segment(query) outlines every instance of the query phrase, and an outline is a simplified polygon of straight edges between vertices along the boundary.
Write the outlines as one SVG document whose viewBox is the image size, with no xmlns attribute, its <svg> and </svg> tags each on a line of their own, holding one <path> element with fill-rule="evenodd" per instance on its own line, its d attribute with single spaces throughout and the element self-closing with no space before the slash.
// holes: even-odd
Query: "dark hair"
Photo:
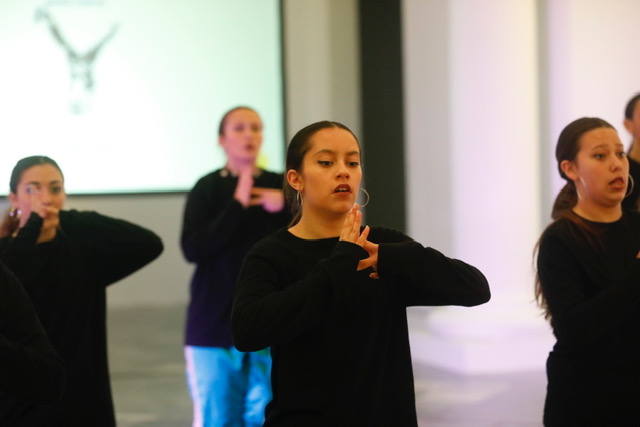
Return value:
<svg viewBox="0 0 640 427">
<path fill-rule="evenodd" d="M 30 156 L 19 160 L 14 167 L 11 174 L 9 186 L 11 193 L 16 193 L 18 185 L 24 171 L 34 166 L 49 164 L 56 168 L 64 178 L 62 171 L 57 162 L 49 157 L 41 155 L 34 156 Z"/>
<path fill-rule="evenodd" d="M 359 145 L 359 141 L 355 134 L 348 127 L 341 123 L 333 121 L 320 121 L 311 124 L 298 131 L 293 137 L 288 145 L 286 158 L 285 176 L 283 184 L 283 191 L 286 200 L 291 209 L 292 215 L 290 226 L 294 225 L 299 222 L 302 214 L 301 210 L 301 206 L 297 198 L 297 192 L 288 183 L 286 176 L 286 171 L 293 170 L 301 172 L 303 163 L 304 157 L 309 150 L 311 137 L 320 130 L 331 128 L 337 128 L 349 131 Z"/>
<path fill-rule="evenodd" d="M 551 216 L 554 221 L 543 231 L 542 237 L 554 223 L 562 219 L 567 219 L 573 226 L 571 230 L 575 230 L 575 238 L 584 240 L 591 246 L 595 248 L 599 247 L 600 243 L 598 231 L 580 217 L 574 213 L 572 209 L 576 204 L 578 199 L 575 184 L 562 170 L 561 163 L 566 160 L 574 162 L 580 149 L 580 139 L 586 133 L 597 128 L 608 128 L 615 129 L 611 124 L 602 119 L 594 117 L 584 117 L 573 121 L 564 128 L 560 134 L 556 146 L 555 155 L 560 176 L 567 181 L 554 201 Z M 544 296 L 538 274 L 536 273 L 535 287 L 534 292 L 537 304 L 543 309 L 545 318 L 550 319 L 552 315 L 549 311 L 548 304 Z M 534 249 L 534 255 L 538 252 L 541 237 Z"/>
<path fill-rule="evenodd" d="M 629 120 L 632 120 L 635 110 L 636 105 L 640 99 L 640 93 L 637 93 L 630 99 L 626 105 L 624 112 L 625 118 Z"/>
<path fill-rule="evenodd" d="M 256 110 L 250 107 L 246 106 L 237 106 L 225 112 L 221 119 L 219 123 L 218 129 L 218 133 L 219 137 L 224 135 L 224 128 L 229 115 L 236 111 L 241 110 L 248 110 L 258 114 Z"/>
</svg>

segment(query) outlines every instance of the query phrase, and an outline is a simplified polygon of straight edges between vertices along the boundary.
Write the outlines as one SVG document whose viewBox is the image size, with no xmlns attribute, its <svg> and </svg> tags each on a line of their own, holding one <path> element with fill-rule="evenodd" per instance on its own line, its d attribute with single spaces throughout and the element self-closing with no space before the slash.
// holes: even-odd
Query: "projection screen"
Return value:
<svg viewBox="0 0 640 427">
<path fill-rule="evenodd" d="M 263 117 L 265 136 L 260 165 L 273 170 L 282 170 L 284 147 L 280 10 L 280 0 L 5 0 L 0 3 L 0 51 L 2 62 L 0 77 L 0 140 L 3 144 L 0 159 L 0 194 L 7 195 L 10 170 L 19 158 L 37 154 L 47 155 L 58 161 L 65 175 L 67 193 L 86 194 L 179 191 L 188 190 L 200 176 L 224 164 L 224 157 L 217 140 L 217 123 L 223 112 L 237 105 L 253 106 Z"/>
</svg>

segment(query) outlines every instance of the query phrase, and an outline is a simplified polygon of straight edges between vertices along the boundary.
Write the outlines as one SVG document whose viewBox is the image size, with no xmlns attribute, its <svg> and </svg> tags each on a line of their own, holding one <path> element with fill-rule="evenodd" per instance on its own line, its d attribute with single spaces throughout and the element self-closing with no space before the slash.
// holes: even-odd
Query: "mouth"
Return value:
<svg viewBox="0 0 640 427">
<path fill-rule="evenodd" d="M 343 194 L 349 194 L 353 191 L 351 191 L 351 187 L 347 184 L 341 184 L 336 187 L 335 188 L 333 193 L 336 194 L 336 193 Z"/>
<path fill-rule="evenodd" d="M 626 180 L 622 177 L 617 177 L 607 183 L 609 186 L 615 189 L 625 189 L 626 187 Z"/>
</svg>

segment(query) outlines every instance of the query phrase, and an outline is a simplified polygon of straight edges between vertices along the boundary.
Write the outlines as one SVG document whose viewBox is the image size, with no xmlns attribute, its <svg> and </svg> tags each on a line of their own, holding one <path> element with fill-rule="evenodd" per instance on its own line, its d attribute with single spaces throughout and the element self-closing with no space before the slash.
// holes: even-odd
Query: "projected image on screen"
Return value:
<svg viewBox="0 0 640 427">
<path fill-rule="evenodd" d="M 173 191 L 188 190 L 200 176 L 224 164 L 224 155 L 217 143 L 217 122 L 225 111 L 239 104 L 256 108 L 264 122 L 264 140 L 260 165 L 273 170 L 282 170 L 284 141 L 281 72 L 279 0 L 7 0 L 0 2 L 0 51 L 3 66 L 0 76 L 0 142 L 0 194 L 7 194 L 10 170 L 19 158 L 36 154 L 44 154 L 56 159 L 65 173 L 67 191 L 71 193 L 101 193 Z"/>
</svg>

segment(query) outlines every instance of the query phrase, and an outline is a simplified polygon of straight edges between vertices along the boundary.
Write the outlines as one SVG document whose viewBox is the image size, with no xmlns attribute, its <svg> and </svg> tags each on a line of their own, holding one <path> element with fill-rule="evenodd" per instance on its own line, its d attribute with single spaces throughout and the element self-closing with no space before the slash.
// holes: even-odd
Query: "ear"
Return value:
<svg viewBox="0 0 640 427">
<path fill-rule="evenodd" d="M 626 118 L 623 122 L 625 129 L 632 135 L 634 134 L 633 129 L 633 123 L 631 120 L 627 119 Z"/>
<path fill-rule="evenodd" d="M 575 162 L 568 160 L 563 160 L 560 164 L 561 169 L 567 177 L 573 181 L 575 181 L 578 179 L 578 175 L 575 169 Z"/>
<path fill-rule="evenodd" d="M 295 190 L 298 191 L 302 191 L 304 186 L 301 174 L 300 174 L 294 169 L 289 169 L 286 174 L 287 183 Z"/>
</svg>

